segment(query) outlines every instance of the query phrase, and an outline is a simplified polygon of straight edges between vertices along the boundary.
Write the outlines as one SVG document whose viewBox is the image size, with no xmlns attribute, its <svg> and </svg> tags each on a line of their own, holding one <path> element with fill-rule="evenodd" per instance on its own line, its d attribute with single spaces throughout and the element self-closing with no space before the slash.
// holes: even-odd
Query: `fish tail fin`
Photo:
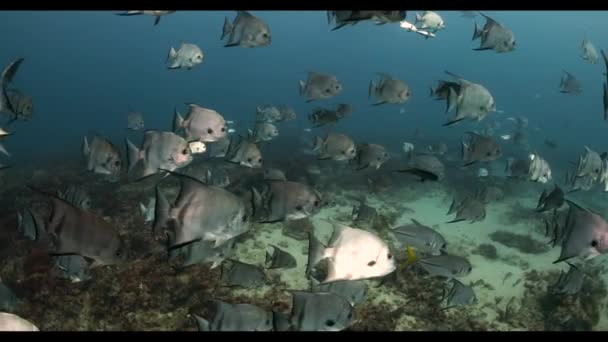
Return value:
<svg viewBox="0 0 608 342">
<path fill-rule="evenodd" d="M 456 198 L 453 198 L 453 199 L 450 206 L 448 211 L 446 215 L 449 215 L 455 212 L 457 205 Z"/>
<path fill-rule="evenodd" d="M 177 110 L 178 109 L 174 109 L 174 110 L 173 131 L 175 132 L 178 130 L 183 127 L 184 121 L 184 120 L 181 115 Z"/>
<path fill-rule="evenodd" d="M 140 150 L 127 139 L 126 138 L 127 150 L 128 174 L 129 173 L 133 170 L 133 169 L 139 160 L 140 158 Z"/>
<path fill-rule="evenodd" d="M 199 331 L 210 331 L 210 326 L 209 322 L 205 319 L 195 314 L 194 313 L 194 317 L 198 326 Z"/>
<path fill-rule="evenodd" d="M 474 32 L 472 38 L 472 40 L 475 40 L 481 37 L 483 32 L 483 31 L 478 25 L 476 21 L 474 24 Z"/>
<path fill-rule="evenodd" d="M 312 150 L 313 152 L 317 152 L 322 150 L 323 140 L 321 137 L 317 136 L 314 139 Z"/>
<path fill-rule="evenodd" d="M 369 84 L 368 91 L 368 100 L 376 91 L 376 86 L 373 80 L 371 80 Z"/>
<path fill-rule="evenodd" d="M 463 161 L 468 161 L 470 157 L 470 150 L 469 146 L 466 142 L 462 141 L 461 142 L 461 156 Z"/>
<path fill-rule="evenodd" d="M 85 135 L 83 140 L 82 147 L 82 152 L 84 156 L 88 156 L 90 152 L 90 150 L 87 138 Z"/>
<path fill-rule="evenodd" d="M 165 196 L 157 185 L 156 188 L 156 195 L 155 212 L 155 216 L 153 224 L 153 232 L 155 236 L 159 231 L 159 230 L 165 226 L 169 219 L 169 215 L 170 205 Z"/>
<path fill-rule="evenodd" d="M 301 96 L 305 94 L 306 87 L 306 83 L 304 81 L 300 80 L 299 83 L 299 93 Z"/>
<path fill-rule="evenodd" d="M 177 53 L 173 46 L 171 47 L 168 53 L 166 63 L 167 63 L 176 59 L 177 55 Z"/>
<path fill-rule="evenodd" d="M 450 87 L 448 91 L 447 103 L 445 112 L 447 113 L 448 112 L 452 110 L 456 105 L 458 101 L 458 96 L 454 90 L 454 89 Z"/>
<path fill-rule="evenodd" d="M 547 193 L 546 189 L 543 189 L 543 191 L 540 196 L 537 205 L 537 209 L 542 209 L 542 206 L 546 198 L 547 194 Z"/>
<path fill-rule="evenodd" d="M 306 269 L 306 275 L 310 275 L 315 266 L 323 259 L 324 252 L 326 247 L 315 237 L 313 232 L 309 232 L 308 262 Z"/>
<path fill-rule="evenodd" d="M 223 25 L 222 34 L 220 40 L 224 40 L 224 38 L 228 35 L 232 34 L 233 28 L 232 24 L 229 21 L 227 17 L 225 17 L 225 20 Z"/>
<path fill-rule="evenodd" d="M 158 25 L 161 19 L 161 16 L 156 16 L 154 20 L 154 24 L 153 24 L 154 26 Z"/>
</svg>

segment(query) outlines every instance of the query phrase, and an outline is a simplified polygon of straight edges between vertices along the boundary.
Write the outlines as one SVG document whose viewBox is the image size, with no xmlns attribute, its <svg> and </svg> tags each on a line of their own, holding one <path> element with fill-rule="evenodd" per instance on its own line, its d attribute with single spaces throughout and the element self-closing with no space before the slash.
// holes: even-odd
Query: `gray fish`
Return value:
<svg viewBox="0 0 608 342">
<path fill-rule="evenodd" d="M 472 40 L 481 39 L 479 48 L 472 49 L 477 51 L 484 50 L 493 50 L 499 53 L 511 52 L 515 49 L 516 41 L 512 31 L 496 21 L 480 12 L 478 13 L 487 19 L 483 28 L 480 28 L 475 22 L 474 32 Z"/>
<path fill-rule="evenodd" d="M 52 255 L 78 255 L 93 260 L 91 267 L 123 263 L 128 257 L 126 246 L 121 237 L 112 225 L 88 211 L 77 207 L 51 194 L 29 187 L 34 191 L 42 194 L 50 199 L 52 207 L 51 217 L 44 224 L 44 231 L 49 234 L 54 246 Z"/>
<path fill-rule="evenodd" d="M 357 170 L 362 170 L 370 167 L 377 170 L 386 162 L 390 159 L 390 155 L 383 146 L 376 144 L 372 144 L 364 143 L 356 147 L 357 154 L 355 158 L 351 160 L 357 167 Z"/>
<path fill-rule="evenodd" d="M 462 141 L 462 159 L 464 163 L 464 167 L 478 162 L 489 162 L 500 158 L 502 155 L 501 149 L 496 140 L 491 137 L 481 135 L 470 131 L 465 133 L 469 135 L 470 139 L 469 142 Z"/>
<path fill-rule="evenodd" d="M 78 282 L 90 280 L 91 276 L 88 271 L 89 271 L 89 263 L 86 259 L 79 255 L 67 255 L 55 257 L 55 263 L 61 272 L 62 277 L 69 279 L 73 282 Z"/>
<path fill-rule="evenodd" d="M 204 59 L 204 55 L 202 50 L 197 45 L 189 43 L 181 43 L 177 51 L 174 47 L 171 47 L 166 60 L 165 64 L 168 64 L 167 69 L 175 69 L 184 68 L 190 70 L 194 67 L 202 63 Z"/>
<path fill-rule="evenodd" d="M 338 104 L 337 108 L 334 110 L 323 108 L 315 108 L 312 112 L 308 117 L 310 122 L 312 123 L 313 127 L 320 127 L 329 124 L 334 124 L 346 117 L 351 115 L 353 110 L 351 105 L 347 104 Z"/>
<path fill-rule="evenodd" d="M 563 232 L 561 237 L 558 236 L 557 241 L 561 241 L 561 251 L 558 259 L 554 263 L 565 261 L 571 258 L 578 257 L 584 260 L 590 259 L 594 257 L 608 252 L 608 223 L 599 215 L 581 207 L 568 200 L 570 207 Z"/>
<path fill-rule="evenodd" d="M 237 11 L 237 15 L 231 25 L 226 16 L 221 37 L 221 41 L 228 35 L 228 42 L 223 46 L 228 47 L 240 46 L 249 48 L 270 46 L 271 42 L 271 34 L 269 26 L 265 22 L 246 11 Z"/>
<path fill-rule="evenodd" d="M 144 133 L 144 139 L 140 150 L 127 139 L 127 143 L 129 166 L 129 172 L 130 174 L 141 159 L 143 167 L 141 178 L 149 176 L 158 173 L 161 169 L 171 171 L 184 167 L 191 163 L 193 159 L 192 154 L 187 141 L 181 137 L 172 132 L 152 131 L 151 130 Z"/>
<path fill-rule="evenodd" d="M 455 307 L 464 306 L 468 306 L 477 303 L 477 298 L 474 291 L 473 287 L 465 285 L 457 279 L 453 278 L 452 277 L 451 281 L 453 285 L 447 293 L 447 296 L 444 291 L 444 296 L 447 300 L 447 306 L 443 310 L 449 309 Z"/>
<path fill-rule="evenodd" d="M 453 255 L 443 254 L 442 255 L 425 258 L 418 260 L 419 264 L 432 276 L 439 276 L 451 279 L 455 277 L 463 277 L 471 273 L 472 266 L 468 260 L 462 257 Z"/>
<path fill-rule="evenodd" d="M 589 63 L 593 64 L 597 64 L 599 59 L 599 55 L 595 47 L 589 40 L 585 38 L 582 41 L 580 49 L 581 54 L 580 55 L 582 59 Z"/>
<path fill-rule="evenodd" d="M 509 177 L 516 178 L 525 178 L 529 177 L 529 174 L 531 163 L 530 159 L 526 158 L 527 159 L 520 159 L 508 158 L 506 162 L 505 172 L 509 173 Z"/>
<path fill-rule="evenodd" d="M 438 13 L 431 11 L 424 11 L 421 15 L 417 13 L 415 19 L 415 24 L 422 23 L 418 28 L 429 32 L 434 33 L 445 28 L 446 26 L 444 21 Z"/>
<path fill-rule="evenodd" d="M 273 328 L 273 313 L 251 304 L 231 304 L 218 300 L 214 300 L 216 307 L 216 312 L 213 319 L 210 323 L 205 319 L 197 315 L 194 315 L 198 325 L 199 331 L 271 331 Z"/>
<path fill-rule="evenodd" d="M 328 99 L 337 96 L 342 92 L 343 88 L 342 84 L 334 75 L 316 72 L 309 72 L 308 77 L 306 81 L 299 80 L 299 92 L 301 96 L 305 96 L 307 98 L 306 102 L 310 102 L 315 100 Z"/>
<path fill-rule="evenodd" d="M 584 177 L 588 175 L 592 176 L 594 181 L 598 179 L 601 175 L 603 163 L 600 154 L 586 146 L 585 147 L 585 154 L 580 157 L 577 165 L 576 174 L 575 172 L 576 177 Z"/>
<path fill-rule="evenodd" d="M 295 258 L 288 252 L 279 248 L 274 245 L 268 245 L 273 252 L 266 251 L 266 259 L 265 261 L 268 269 L 282 268 L 289 269 L 297 267 L 297 263 Z"/>
<path fill-rule="evenodd" d="M 84 188 L 73 185 L 69 185 L 64 191 L 57 191 L 57 195 L 58 197 L 75 206 L 86 210 L 91 209 L 91 200 L 90 195 L 86 192 Z"/>
<path fill-rule="evenodd" d="M 256 122 L 263 122 L 272 123 L 281 121 L 282 117 L 281 111 L 278 107 L 270 105 L 262 105 L 256 107 Z"/>
<path fill-rule="evenodd" d="M 332 132 L 329 132 L 325 138 L 315 137 L 314 143 L 313 152 L 317 153 L 317 158 L 322 160 L 327 159 L 338 161 L 347 161 L 356 157 L 357 151 L 354 141 L 349 137 L 345 135 Z"/>
<path fill-rule="evenodd" d="M 491 112 L 496 112 L 496 103 L 493 96 L 487 88 L 480 84 L 474 83 L 447 71 L 446 73 L 456 79 L 460 87 L 447 86 L 448 92 L 446 112 L 456 108 L 456 115 L 442 126 L 448 126 L 463 120 L 469 118 L 478 122 L 482 120 Z"/>
<path fill-rule="evenodd" d="M 275 168 L 265 168 L 264 171 L 263 176 L 264 180 L 271 180 L 286 181 L 287 179 L 285 174 L 282 170 Z"/>
<path fill-rule="evenodd" d="M 573 95 L 580 95 L 582 92 L 582 86 L 580 82 L 570 73 L 564 70 L 563 71 L 563 75 L 560 81 L 559 87 L 561 93 L 567 93 Z"/>
<path fill-rule="evenodd" d="M 117 13 L 117 15 L 123 16 L 144 15 L 154 16 L 154 23 L 155 27 L 159 23 L 162 16 L 170 14 L 176 12 L 173 10 L 131 10 L 123 13 Z"/>
<path fill-rule="evenodd" d="M 181 267 L 185 267 L 196 264 L 207 264 L 211 263 L 210 269 L 213 269 L 219 266 L 225 260 L 233 256 L 235 252 L 236 244 L 236 237 L 222 243 L 220 246 L 215 247 L 215 241 L 207 241 L 200 239 L 182 245 L 177 247 L 172 247 L 173 244 L 168 235 L 169 255 L 169 259 L 180 258 L 182 261 L 180 265 Z"/>
<path fill-rule="evenodd" d="M 297 115 L 294 109 L 288 106 L 284 105 L 280 105 L 276 108 L 279 110 L 280 116 L 280 122 L 285 121 L 291 121 L 296 119 Z"/>
<path fill-rule="evenodd" d="M 424 254 L 439 255 L 446 250 L 447 242 L 443 236 L 437 231 L 429 227 L 422 224 L 414 219 L 412 219 L 412 224 L 405 225 L 394 228 L 392 231 L 396 238 L 402 245 L 414 248 L 418 252 Z"/>
<path fill-rule="evenodd" d="M 362 201 L 358 206 L 354 206 L 352 211 L 353 225 L 361 228 L 370 229 L 373 227 L 378 214 L 376 209 L 372 207 L 367 205 L 364 201 Z"/>
<path fill-rule="evenodd" d="M 229 162 L 238 164 L 245 167 L 254 168 L 261 168 L 263 164 L 263 159 L 262 154 L 259 148 L 255 143 L 248 139 L 240 136 L 238 139 L 233 139 L 230 144 L 229 149 L 226 155 L 226 158 Z"/>
<path fill-rule="evenodd" d="M 585 274 L 580 267 L 575 267 L 571 265 L 568 272 L 561 271 L 557 282 L 552 285 L 548 287 L 549 293 L 555 294 L 576 295 L 582 288 L 585 278 Z"/>
<path fill-rule="evenodd" d="M 411 95 L 411 93 L 408 85 L 399 79 L 394 78 L 390 75 L 385 73 L 379 73 L 380 78 L 376 83 L 372 80 L 369 84 L 368 93 L 368 97 L 374 96 L 379 101 L 373 104 L 375 105 L 386 104 L 402 104 L 408 101 Z"/>
<path fill-rule="evenodd" d="M 7 312 L 12 312 L 17 305 L 18 300 L 16 296 L 12 290 L 0 280 L 0 311 Z"/>
<path fill-rule="evenodd" d="M 194 178 L 203 183 L 207 185 L 223 188 L 228 187 L 231 183 L 230 174 L 226 168 L 222 167 L 202 166 L 198 165 L 195 167 L 191 166 L 185 170 L 184 174 Z"/>
<path fill-rule="evenodd" d="M 324 284 L 319 284 L 313 279 L 311 279 L 312 283 L 312 292 L 321 293 L 332 293 L 340 296 L 348 300 L 351 306 L 354 306 L 363 302 L 364 302 L 367 296 L 368 286 L 367 282 L 364 280 L 346 280 L 336 281 Z"/>
<path fill-rule="evenodd" d="M 180 129 L 183 129 L 185 133 L 185 138 L 189 141 L 196 140 L 204 142 L 214 142 L 225 138 L 228 133 L 228 128 L 225 119 L 221 114 L 214 110 L 201 107 L 195 104 L 189 104 L 189 111 L 185 120 L 183 119 L 180 113 L 175 110 L 174 115 L 173 131 L 176 132 Z"/>
<path fill-rule="evenodd" d="M 456 217 L 451 221 L 446 223 L 452 223 L 464 221 L 468 221 L 471 223 L 479 222 L 484 220 L 486 215 L 485 204 L 479 200 L 472 197 L 467 197 L 459 203 L 456 202 L 456 199 L 453 200 L 449 210 L 448 215 L 452 213 L 456 213 Z"/>
<path fill-rule="evenodd" d="M 207 150 L 204 155 L 209 158 L 224 158 L 228 152 L 230 145 L 231 140 L 229 136 L 226 136 L 225 138 L 212 142 L 207 142 L 205 143 Z"/>
<path fill-rule="evenodd" d="M 437 176 L 437 180 L 441 180 L 445 178 L 445 166 L 436 156 L 428 154 L 417 154 L 412 157 L 408 163 L 408 165 L 414 168 L 429 172 L 430 173 Z"/>
<path fill-rule="evenodd" d="M 18 219 L 18 231 L 24 236 L 28 238 L 33 241 L 38 240 L 42 228 L 44 224 L 42 218 L 29 208 L 25 208 L 17 213 Z"/>
<path fill-rule="evenodd" d="M 13 116 L 17 116 L 16 111 L 18 111 L 14 108 L 9 96 L 9 85 L 12 83 L 13 79 L 18 71 L 20 66 L 24 60 L 23 58 L 18 58 L 9 64 L 3 71 L 0 77 L 0 112 L 6 113 Z"/>
<path fill-rule="evenodd" d="M 34 111 L 33 98 L 30 96 L 25 94 L 18 90 L 14 89 L 7 89 L 6 92 L 8 103 L 11 110 L 5 112 L 9 118 L 7 125 L 15 121 L 27 121 L 31 120 Z"/>
<path fill-rule="evenodd" d="M 489 203 L 503 200 L 505 196 L 503 191 L 499 188 L 494 186 L 488 186 L 479 190 L 477 193 L 475 197 L 482 201 L 483 203 L 487 204 Z"/>
<path fill-rule="evenodd" d="M 293 298 L 293 303 L 290 318 L 290 322 L 296 331 L 339 331 L 348 328 L 353 322 L 353 308 L 349 301 L 341 296 L 331 293 L 316 293 L 304 291 L 291 291 Z"/>
<path fill-rule="evenodd" d="M 226 285 L 231 287 L 254 288 L 260 287 L 266 284 L 267 279 L 263 269 L 259 266 L 245 263 L 238 261 L 232 260 L 232 265 L 227 272 L 222 272 L 222 279 Z"/>
<path fill-rule="evenodd" d="M 97 174 L 106 175 L 116 179 L 119 175 L 122 168 L 122 162 L 119 150 L 113 143 L 106 139 L 96 135 L 89 145 L 86 135 L 84 138 L 82 149 L 84 157 L 86 158 L 87 164 L 87 170 Z"/>
<path fill-rule="evenodd" d="M 143 130 L 145 125 L 145 124 L 142 112 L 133 111 L 129 111 L 127 115 L 127 127 L 128 129 L 136 131 Z"/>
<path fill-rule="evenodd" d="M 564 193 L 555 183 L 553 190 L 549 193 L 544 189 L 538 201 L 537 208 L 535 209 L 539 212 L 542 212 L 554 209 L 558 209 L 562 207 L 565 202 Z"/>
<path fill-rule="evenodd" d="M 279 130 L 274 124 L 265 122 L 260 122 L 255 124 L 254 130 L 249 130 L 249 139 L 254 143 L 262 142 L 266 141 L 270 141 L 279 136 Z"/>
<path fill-rule="evenodd" d="M 222 245 L 229 240 L 247 232 L 250 228 L 250 218 L 243 200 L 234 194 L 224 189 L 206 185 L 191 177 L 174 173 L 170 173 L 180 178 L 181 184 L 181 190 L 174 204 L 171 206 L 157 185 L 156 192 L 156 198 L 155 221 L 153 225 L 154 232 L 159 232 L 160 228 L 169 227 L 174 237 L 173 244 L 178 245 L 189 243 L 201 239 L 205 241 L 215 241 L 214 248 Z"/>
<path fill-rule="evenodd" d="M 261 222 L 266 223 L 297 220 L 313 216 L 319 212 L 321 208 L 322 200 L 321 194 L 313 188 L 305 184 L 289 181 L 281 181 L 267 180 L 260 185 L 260 189 L 255 191 L 260 194 L 260 198 L 255 205 L 255 211 L 261 213 Z"/>
</svg>

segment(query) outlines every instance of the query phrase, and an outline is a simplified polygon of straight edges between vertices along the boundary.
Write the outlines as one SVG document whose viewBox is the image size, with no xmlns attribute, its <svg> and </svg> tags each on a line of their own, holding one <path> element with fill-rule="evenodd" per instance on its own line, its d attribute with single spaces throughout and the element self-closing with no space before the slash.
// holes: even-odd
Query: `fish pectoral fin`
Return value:
<svg viewBox="0 0 608 342">
<path fill-rule="evenodd" d="M 455 223 L 465 221 L 467 220 L 463 218 L 459 219 L 455 219 L 451 221 L 445 222 L 448 223 Z"/>
<path fill-rule="evenodd" d="M 492 50 L 494 48 L 490 47 L 482 47 L 478 48 L 473 48 L 474 51 Z"/>
</svg>

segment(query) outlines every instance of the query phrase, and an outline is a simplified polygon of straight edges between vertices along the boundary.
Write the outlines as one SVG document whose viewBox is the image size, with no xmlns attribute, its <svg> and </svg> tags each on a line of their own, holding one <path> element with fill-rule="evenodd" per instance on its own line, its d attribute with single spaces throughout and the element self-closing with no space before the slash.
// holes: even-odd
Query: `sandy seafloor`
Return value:
<svg viewBox="0 0 608 342">
<path fill-rule="evenodd" d="M 388 219 L 391 227 L 410 223 L 412 218 L 441 232 L 448 242 L 447 252 L 468 258 L 473 266 L 471 274 L 459 279 L 466 284 L 474 283 L 478 302 L 472 306 L 441 311 L 442 280 L 428 277 L 415 265 L 396 273 L 396 280 L 381 283 L 370 279 L 367 299 L 356 306 L 353 330 L 604 330 L 608 329 L 606 290 L 605 256 L 600 256 L 588 262 L 591 267 L 582 292 L 575 296 L 550 296 L 546 288 L 557 280 L 560 270 L 568 270 L 567 264 L 552 264 L 559 254 L 559 247 L 549 248 L 541 215 L 533 212 L 541 189 L 553 186 L 502 180 L 482 180 L 505 189 L 506 199 L 487 204 L 485 221 L 474 223 L 462 222 L 447 224 L 454 216 L 445 215 L 457 188 L 468 187 L 463 184 L 408 181 L 406 185 L 396 184 L 381 192 L 371 192 L 336 184 L 323 189 L 332 202 L 312 218 L 316 236 L 325 244 L 333 231 L 327 219 L 351 225 L 353 206 L 364 193 L 367 203 Z M 311 286 L 305 275 L 308 241 L 294 239 L 283 234 L 284 223 L 255 225 L 238 245 L 233 259 L 263 266 L 267 244 L 274 244 L 296 256 L 298 267 L 288 270 L 266 270 L 269 282 L 266 286 L 252 290 L 227 288 L 218 283 L 220 269 L 211 270 L 205 265 L 197 265 L 181 270 L 172 268 L 162 251 L 162 242 L 153 240 L 137 208 L 139 201 L 144 202 L 153 194 L 154 184 L 133 183 L 121 186 L 118 190 L 99 183 L 88 188 L 94 203 L 105 197 L 103 217 L 119 226 L 123 235 L 129 236 L 132 248 L 146 256 L 125 266 L 104 267 L 91 271 L 94 279 L 76 284 L 55 277 L 41 247 L 14 234 L 14 219 L 5 218 L 0 226 L 0 252 L 0 277 L 13 289 L 21 300 L 15 312 L 45 330 L 196 330 L 192 313 L 211 318 L 208 299 L 220 299 L 233 303 L 250 303 L 285 313 L 290 311 L 291 299 L 288 290 L 306 290 Z M 546 251 L 527 253 L 491 240 L 489 234 L 500 230 L 526 235 L 547 246 Z M 601 207 L 602 193 L 573 194 L 581 199 L 581 204 Z M 476 252 L 482 243 L 492 244 L 497 249 L 497 259 L 490 260 Z M 17 199 L 10 209 L 18 208 L 28 201 L 22 189 L 16 188 L 4 193 Z M 387 239 L 398 259 L 405 251 L 385 229 L 378 234 Z M 163 186 L 171 201 L 178 189 L 177 184 Z M 55 176 L 43 182 L 52 188 L 64 183 Z M 84 180 L 71 177 L 71 181 L 77 183 Z"/>
</svg>

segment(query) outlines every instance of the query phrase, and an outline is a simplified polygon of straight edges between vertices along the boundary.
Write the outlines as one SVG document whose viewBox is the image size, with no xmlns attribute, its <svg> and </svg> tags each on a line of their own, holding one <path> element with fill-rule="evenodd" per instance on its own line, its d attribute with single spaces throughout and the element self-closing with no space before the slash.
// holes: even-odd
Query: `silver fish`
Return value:
<svg viewBox="0 0 608 342">
<path fill-rule="evenodd" d="M 455 307 L 462 306 L 467 306 L 475 304 L 478 301 L 473 288 L 474 287 L 465 285 L 457 279 L 451 278 L 452 286 L 446 294 L 444 289 L 444 297 L 447 302 L 446 306 L 443 310 Z"/>
<path fill-rule="evenodd" d="M 221 37 L 221 41 L 228 35 L 228 42 L 223 46 L 228 47 L 240 46 L 249 48 L 270 46 L 272 37 L 269 26 L 262 20 L 246 11 L 237 11 L 237 15 L 231 25 L 226 16 Z"/>
<path fill-rule="evenodd" d="M 248 139 L 243 137 L 239 137 L 239 139 L 233 139 L 230 144 L 229 149 L 226 155 L 226 159 L 230 162 L 238 164 L 245 167 L 254 168 L 261 168 L 263 164 L 263 159 L 262 154 L 258 146 L 253 142 Z"/>
<path fill-rule="evenodd" d="M 26 320 L 19 316 L 9 313 L 4 312 L 0 312 L 0 331 L 24 331 L 22 332 L 31 331 L 29 332 L 39 331 L 39 328 L 32 323 Z"/>
<path fill-rule="evenodd" d="M 113 143 L 106 139 L 96 135 L 92 140 L 90 145 L 85 135 L 82 147 L 83 154 L 87 161 L 87 170 L 99 174 L 110 176 L 114 178 L 118 177 L 122 169 L 122 162 L 119 150 Z"/>
<path fill-rule="evenodd" d="M 143 165 L 143 170 L 140 176 L 142 178 L 155 174 L 163 170 L 173 171 L 186 166 L 192 162 L 193 158 L 187 141 L 181 137 L 172 132 L 150 131 L 144 132 L 144 139 L 140 150 L 127 139 L 129 167 L 128 171 L 131 173 L 140 160 Z"/>
<path fill-rule="evenodd" d="M 548 289 L 550 293 L 555 294 L 576 295 L 582 288 L 585 278 L 585 274 L 583 270 L 579 267 L 569 265 L 569 270 L 566 272 L 561 271 L 558 280 L 552 285 Z"/>
<path fill-rule="evenodd" d="M 456 213 L 456 217 L 452 220 L 446 223 L 452 223 L 464 221 L 468 221 L 471 223 L 479 222 L 484 220 L 486 216 L 485 204 L 481 201 L 473 197 L 465 197 L 462 201 L 458 203 L 454 198 L 447 214 Z"/>
<path fill-rule="evenodd" d="M 170 14 L 176 12 L 173 10 L 131 10 L 121 13 L 117 13 L 117 15 L 123 16 L 144 15 L 154 16 L 154 23 L 155 27 L 159 23 L 162 16 Z"/>
<path fill-rule="evenodd" d="M 599 59 L 599 55 L 595 47 L 587 38 L 583 39 L 580 48 L 580 57 L 587 62 L 593 64 L 597 64 Z"/>
<path fill-rule="evenodd" d="M 306 81 L 299 80 L 299 92 L 301 96 L 305 96 L 307 98 L 306 102 L 310 102 L 315 100 L 328 99 L 337 96 L 342 92 L 343 88 L 342 84 L 334 75 L 316 72 L 309 72 L 308 77 Z"/>
<path fill-rule="evenodd" d="M 6 92 L 7 98 L 9 105 L 10 110 L 6 111 L 6 113 L 9 117 L 8 125 L 14 121 L 27 121 L 31 120 L 34 111 L 33 98 L 15 89 L 7 89 Z"/>
<path fill-rule="evenodd" d="M 260 199 L 255 204 L 255 212 L 260 213 L 260 222 L 267 223 L 297 220 L 313 216 L 319 212 L 322 204 L 322 197 L 320 193 L 310 186 L 300 183 L 289 181 L 271 180 L 267 180 L 260 184 L 259 189 L 254 190 L 260 195 Z"/>
<path fill-rule="evenodd" d="M 468 142 L 462 141 L 462 159 L 464 163 L 464 167 L 478 162 L 489 162 L 497 159 L 502 156 L 502 151 L 496 140 L 491 137 L 482 135 L 470 131 L 466 132 L 470 139 Z"/>
<path fill-rule="evenodd" d="M 178 247 L 172 247 L 173 243 L 169 238 L 167 242 L 170 247 L 168 251 L 170 259 L 181 258 L 182 261 L 180 265 L 181 267 L 185 267 L 196 264 L 211 264 L 209 269 L 213 269 L 221 265 L 223 261 L 234 255 L 236 248 L 236 238 L 233 238 L 216 247 L 214 247 L 215 241 L 196 240 L 191 243 L 184 244 Z"/>
<path fill-rule="evenodd" d="M 467 118 L 470 118 L 479 122 L 485 118 L 491 112 L 496 111 L 496 104 L 493 96 L 487 88 L 480 84 L 474 83 L 447 71 L 446 73 L 456 79 L 459 84 L 459 88 L 448 86 L 448 92 L 446 112 L 456 108 L 456 116 L 442 126 L 447 126 L 461 121 Z"/>
<path fill-rule="evenodd" d="M 127 115 L 127 128 L 131 130 L 140 131 L 138 130 L 143 130 L 145 125 L 143 115 L 141 112 L 134 111 L 130 111 Z"/>
<path fill-rule="evenodd" d="M 199 331 L 269 331 L 273 329 L 273 313 L 251 304 L 231 304 L 218 300 L 214 300 L 216 307 L 216 312 L 213 319 L 210 323 L 206 319 L 194 314 L 198 325 Z"/>
<path fill-rule="evenodd" d="M 480 12 L 478 13 L 486 19 L 486 22 L 483 28 L 478 27 L 477 23 L 475 23 L 474 32 L 472 40 L 475 40 L 481 38 L 481 42 L 479 47 L 472 50 L 493 50 L 499 53 L 504 53 L 513 51 L 516 45 L 516 41 L 512 31 L 496 21 Z"/>
<path fill-rule="evenodd" d="M 357 152 L 356 157 L 352 160 L 357 166 L 357 170 L 361 170 L 370 167 L 377 170 L 386 162 L 390 159 L 390 155 L 383 146 L 376 144 L 372 144 L 364 143 L 356 147 Z"/>
<path fill-rule="evenodd" d="M 312 292 L 317 292 L 332 293 L 340 296 L 346 299 L 353 306 L 364 302 L 367 296 L 368 288 L 367 282 L 364 280 L 350 280 L 336 281 L 324 284 L 319 284 L 312 278 L 313 283 L 312 288 Z"/>
<path fill-rule="evenodd" d="M 256 123 L 254 129 L 249 131 L 249 139 L 254 143 L 270 141 L 279 136 L 279 130 L 274 124 L 265 122 L 259 122 L 261 123 Z"/>
<path fill-rule="evenodd" d="M 195 104 L 189 104 L 189 111 L 185 120 L 183 119 L 180 113 L 175 110 L 174 117 L 173 131 L 176 132 L 180 129 L 183 129 L 185 133 L 185 137 L 187 141 L 198 140 L 204 142 L 214 142 L 225 138 L 228 133 L 228 128 L 224 118 L 221 114 L 214 110 L 201 107 Z"/>
<path fill-rule="evenodd" d="M 73 282 L 80 282 L 90 280 L 91 276 L 88 271 L 89 271 L 89 263 L 86 259 L 79 255 L 68 255 L 64 256 L 59 256 L 54 258 L 56 266 L 61 270 L 62 277 L 69 279 Z"/>
<path fill-rule="evenodd" d="M 559 88 L 561 93 L 565 93 L 573 95 L 580 95 L 582 92 L 582 87 L 581 83 L 577 80 L 575 76 L 568 72 L 563 69 L 563 74 L 560 80 Z"/>
<path fill-rule="evenodd" d="M 310 115 L 308 116 L 309 120 L 313 125 L 313 127 L 319 127 L 323 126 L 327 124 L 335 124 L 340 120 L 346 117 L 351 115 L 353 109 L 351 105 L 347 104 L 339 104 L 335 110 L 328 109 L 324 108 L 318 108 L 314 109 Z"/>
<path fill-rule="evenodd" d="M 416 12 L 416 22 L 415 20 L 416 25 L 421 24 L 418 28 L 429 32 L 434 33 L 445 28 L 446 26 L 444 21 L 438 13 L 431 11 L 424 11 L 421 15 Z"/>
<path fill-rule="evenodd" d="M 356 157 L 357 150 L 354 141 L 349 137 L 345 135 L 332 132 L 329 132 L 325 138 L 315 137 L 313 150 L 317 155 L 318 159 L 331 159 L 337 161 L 347 161 Z"/>
<path fill-rule="evenodd" d="M 202 50 L 197 45 L 189 43 L 182 43 L 176 51 L 174 47 L 171 47 L 167 56 L 166 64 L 168 64 L 167 69 L 173 69 L 184 68 L 190 70 L 194 67 L 202 63 L 204 59 L 204 54 Z"/>
<path fill-rule="evenodd" d="M 222 277 L 227 286 L 247 288 L 256 288 L 265 285 L 267 280 L 264 271 L 261 267 L 255 265 L 244 263 L 239 261 L 231 260 L 232 264 L 228 271 L 222 273 Z"/>
<path fill-rule="evenodd" d="M 419 264 L 432 276 L 439 276 L 451 279 L 455 277 L 463 277 L 469 274 L 472 270 L 472 266 L 468 260 L 462 257 L 452 255 L 444 254 L 442 255 L 429 257 L 418 260 Z"/>
<path fill-rule="evenodd" d="M 206 185 L 191 177 L 174 173 L 170 173 L 181 180 L 181 190 L 174 204 L 170 205 L 158 186 L 156 192 L 156 198 L 155 221 L 153 225 L 154 232 L 159 232 L 161 228 L 169 227 L 173 236 L 173 246 L 191 243 L 200 239 L 207 241 L 215 241 L 214 248 L 222 245 L 229 240 L 247 232 L 250 228 L 250 217 L 246 209 L 245 203 L 236 195 L 224 189 Z"/>
<path fill-rule="evenodd" d="M 391 230 L 399 242 L 403 245 L 414 248 L 418 252 L 424 254 L 439 255 L 447 248 L 447 241 L 440 233 L 433 229 L 422 224 L 414 219 L 411 219 L 413 224 L 404 225 L 395 228 Z"/>
<path fill-rule="evenodd" d="M 374 96 L 378 102 L 374 103 L 374 105 L 389 104 L 402 104 L 408 101 L 411 95 L 409 87 L 406 83 L 385 73 L 378 73 L 380 78 L 376 83 L 372 80 L 369 84 L 368 93 L 368 97 Z"/>
<path fill-rule="evenodd" d="M 302 291 L 291 291 L 293 299 L 293 303 L 290 318 L 290 322 L 295 331 L 338 331 L 346 329 L 353 323 L 353 308 L 349 301 L 341 296 L 331 293 L 317 293 Z"/>
<path fill-rule="evenodd" d="M 3 112 L 15 117 L 17 116 L 16 112 L 16 108 L 14 108 L 9 95 L 9 86 L 12 82 L 18 71 L 20 66 L 24 60 L 24 58 L 18 58 L 9 64 L 3 71 L 0 77 L 0 112 Z"/>
</svg>

